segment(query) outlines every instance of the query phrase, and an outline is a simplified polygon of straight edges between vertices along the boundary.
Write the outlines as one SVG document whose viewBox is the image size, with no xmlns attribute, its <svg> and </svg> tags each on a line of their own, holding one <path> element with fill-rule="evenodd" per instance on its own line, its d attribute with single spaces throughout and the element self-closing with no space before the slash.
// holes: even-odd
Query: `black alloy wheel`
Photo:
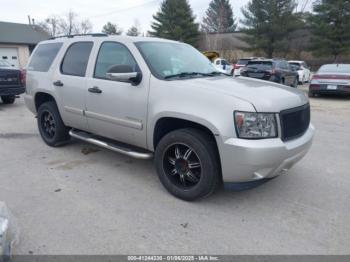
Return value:
<svg viewBox="0 0 350 262">
<path fill-rule="evenodd" d="M 182 144 L 176 144 L 170 145 L 164 153 L 163 161 L 163 165 L 164 171 L 170 180 L 175 184 L 181 188 L 186 189 L 190 188 L 198 184 L 200 180 L 201 176 L 201 170 L 202 168 L 200 160 L 195 151 L 190 146 L 180 143 Z"/>
</svg>

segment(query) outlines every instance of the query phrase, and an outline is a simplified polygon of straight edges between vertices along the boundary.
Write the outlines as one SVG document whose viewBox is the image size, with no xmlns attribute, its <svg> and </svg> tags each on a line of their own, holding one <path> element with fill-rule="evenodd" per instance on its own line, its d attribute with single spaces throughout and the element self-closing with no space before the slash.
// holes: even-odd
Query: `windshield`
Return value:
<svg viewBox="0 0 350 262">
<path fill-rule="evenodd" d="M 329 65 L 324 65 L 319 69 L 318 73 L 335 73 L 346 74 L 350 74 L 350 64 L 327 64 Z"/>
<path fill-rule="evenodd" d="M 249 61 L 247 66 L 248 68 L 252 68 L 262 70 L 271 70 L 272 68 L 272 62 L 270 61 Z"/>
<path fill-rule="evenodd" d="M 11 67 L 11 64 L 5 61 L 1 60 L 0 61 L 0 67 Z"/>
<path fill-rule="evenodd" d="M 190 45 L 180 43 L 164 42 L 138 42 L 136 45 L 150 68 L 153 75 L 160 79 L 167 79 L 171 76 L 180 75 L 185 76 L 185 73 L 192 73 L 192 77 L 202 77 L 206 75 L 217 71 L 209 60 L 205 56 Z M 199 73 L 195 75 L 194 73 Z"/>
</svg>

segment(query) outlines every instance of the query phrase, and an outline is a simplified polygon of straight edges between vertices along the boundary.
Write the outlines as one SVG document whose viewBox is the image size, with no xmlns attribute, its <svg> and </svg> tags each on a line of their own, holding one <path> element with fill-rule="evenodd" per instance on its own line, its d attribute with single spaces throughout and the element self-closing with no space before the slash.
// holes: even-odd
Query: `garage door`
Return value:
<svg viewBox="0 0 350 262">
<path fill-rule="evenodd" d="M 0 47 L 0 60 L 3 60 L 8 62 L 15 67 L 19 68 L 18 53 L 18 52 L 17 48 L 8 48 Z"/>
</svg>

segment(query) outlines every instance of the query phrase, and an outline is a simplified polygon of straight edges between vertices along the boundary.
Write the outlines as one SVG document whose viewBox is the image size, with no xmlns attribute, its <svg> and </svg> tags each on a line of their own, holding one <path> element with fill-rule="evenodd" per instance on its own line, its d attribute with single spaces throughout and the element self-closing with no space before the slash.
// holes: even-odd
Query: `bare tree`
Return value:
<svg viewBox="0 0 350 262">
<path fill-rule="evenodd" d="M 60 26 L 64 35 L 70 35 L 79 33 L 79 27 L 77 21 L 77 15 L 74 11 L 70 10 L 65 16 L 65 17 L 64 21 L 63 19 Z"/>
<path fill-rule="evenodd" d="M 80 20 L 78 16 L 74 11 L 71 10 L 63 17 L 56 15 L 52 15 L 42 21 L 38 23 L 38 27 L 53 37 L 60 35 L 84 34 L 91 33 L 93 28 L 92 22 L 88 19 Z"/>
<path fill-rule="evenodd" d="M 38 26 L 47 33 L 51 36 L 54 37 L 61 34 L 62 33 L 61 30 L 62 18 L 56 15 L 51 15 L 43 21 L 39 22 L 37 26 Z"/>
<path fill-rule="evenodd" d="M 89 19 L 84 19 L 86 20 L 81 21 L 80 26 L 80 33 L 83 34 L 87 34 L 92 32 L 92 28 L 93 28 L 92 24 Z"/>
</svg>

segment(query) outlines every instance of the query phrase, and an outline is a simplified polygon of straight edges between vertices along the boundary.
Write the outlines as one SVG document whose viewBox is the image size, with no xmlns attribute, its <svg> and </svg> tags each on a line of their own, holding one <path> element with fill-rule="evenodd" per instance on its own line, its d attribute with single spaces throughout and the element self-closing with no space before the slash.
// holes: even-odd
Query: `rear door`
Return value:
<svg viewBox="0 0 350 262">
<path fill-rule="evenodd" d="M 82 41 L 80 42 L 74 42 L 70 44 L 65 53 L 61 62 L 57 67 L 54 77 L 52 81 L 52 85 L 59 100 L 62 118 L 65 124 L 68 126 L 83 130 L 87 130 L 87 121 L 84 115 L 86 94 L 87 90 L 87 80 L 85 76 L 90 56 L 93 46 L 93 42 L 87 41 Z"/>
</svg>

